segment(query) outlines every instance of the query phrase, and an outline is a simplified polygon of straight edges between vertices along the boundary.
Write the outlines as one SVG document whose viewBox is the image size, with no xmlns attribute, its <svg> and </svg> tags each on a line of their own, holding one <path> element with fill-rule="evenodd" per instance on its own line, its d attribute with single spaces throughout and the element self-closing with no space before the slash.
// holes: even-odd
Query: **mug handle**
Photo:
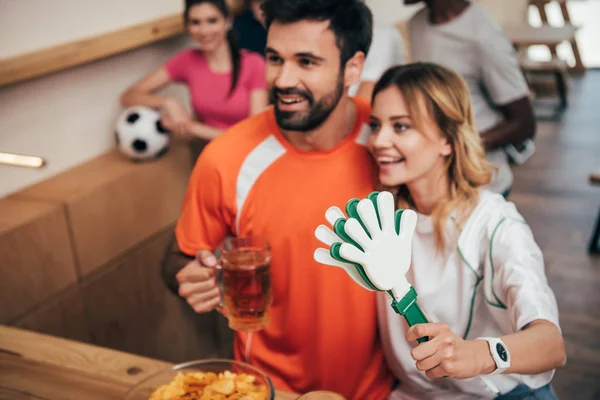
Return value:
<svg viewBox="0 0 600 400">
<path fill-rule="evenodd" d="M 216 270 L 216 282 L 219 289 L 220 297 L 220 302 L 215 308 L 220 314 L 227 318 L 227 313 L 224 304 L 224 292 L 222 280 L 222 269 L 221 256 L 223 249 L 222 243 L 214 250 L 213 254 L 217 260 L 217 264 L 215 268 Z"/>
</svg>

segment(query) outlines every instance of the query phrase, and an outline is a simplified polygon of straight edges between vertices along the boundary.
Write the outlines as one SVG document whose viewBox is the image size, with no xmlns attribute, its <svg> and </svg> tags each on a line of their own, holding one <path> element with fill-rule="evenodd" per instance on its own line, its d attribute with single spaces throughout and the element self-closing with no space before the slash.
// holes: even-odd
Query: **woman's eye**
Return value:
<svg viewBox="0 0 600 400">
<path fill-rule="evenodd" d="M 395 123 L 394 126 L 394 130 L 397 132 L 402 132 L 410 128 L 408 125 L 399 123 Z"/>
<path fill-rule="evenodd" d="M 194 19 L 189 22 L 193 25 L 199 25 L 200 21 L 196 19 Z"/>
<path fill-rule="evenodd" d="M 368 124 L 372 132 L 376 132 L 380 129 L 380 125 L 378 123 L 372 122 Z"/>
<path fill-rule="evenodd" d="M 218 19 L 216 18 L 212 18 L 208 19 L 208 21 L 210 24 L 214 24 L 218 22 Z"/>
</svg>

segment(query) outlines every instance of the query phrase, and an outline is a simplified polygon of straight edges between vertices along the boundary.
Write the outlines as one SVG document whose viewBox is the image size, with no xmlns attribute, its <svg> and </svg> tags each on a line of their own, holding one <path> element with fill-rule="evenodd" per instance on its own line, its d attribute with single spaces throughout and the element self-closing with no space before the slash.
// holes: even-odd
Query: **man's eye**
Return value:
<svg viewBox="0 0 600 400">
<path fill-rule="evenodd" d="M 214 24 L 218 22 L 218 19 L 216 18 L 211 18 L 207 21 L 211 24 Z"/>
<path fill-rule="evenodd" d="M 300 62 L 301 65 L 307 67 L 316 65 L 317 64 L 313 61 L 309 59 L 301 59 Z"/>
<path fill-rule="evenodd" d="M 271 55 L 267 57 L 267 60 L 271 63 L 273 63 L 278 64 L 282 62 L 282 59 L 280 57 L 273 55 Z"/>
</svg>

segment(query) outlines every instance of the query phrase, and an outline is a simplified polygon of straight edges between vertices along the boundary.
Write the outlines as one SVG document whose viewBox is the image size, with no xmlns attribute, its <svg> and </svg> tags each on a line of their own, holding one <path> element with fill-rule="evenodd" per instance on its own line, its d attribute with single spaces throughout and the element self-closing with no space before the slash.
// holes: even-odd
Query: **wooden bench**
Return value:
<svg viewBox="0 0 600 400">
<path fill-rule="evenodd" d="M 598 245 L 600 238 L 600 209 L 599 209 L 595 224 L 589 244 L 588 249 L 590 253 L 600 253 L 600 249 Z M 589 180 L 592 185 L 600 185 L 600 168 L 596 171 L 590 173 Z"/>
</svg>

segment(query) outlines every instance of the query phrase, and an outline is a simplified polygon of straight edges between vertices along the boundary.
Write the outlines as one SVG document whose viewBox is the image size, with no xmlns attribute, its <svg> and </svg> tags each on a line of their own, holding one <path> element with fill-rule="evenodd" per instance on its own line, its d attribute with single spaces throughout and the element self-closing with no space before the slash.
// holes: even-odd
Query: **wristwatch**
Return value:
<svg viewBox="0 0 600 400">
<path fill-rule="evenodd" d="M 489 349 L 496 366 L 496 369 L 488 375 L 496 375 L 501 373 L 510 367 L 511 364 L 510 353 L 506 345 L 501 339 L 492 337 L 481 337 L 477 339 L 488 341 Z"/>
</svg>

